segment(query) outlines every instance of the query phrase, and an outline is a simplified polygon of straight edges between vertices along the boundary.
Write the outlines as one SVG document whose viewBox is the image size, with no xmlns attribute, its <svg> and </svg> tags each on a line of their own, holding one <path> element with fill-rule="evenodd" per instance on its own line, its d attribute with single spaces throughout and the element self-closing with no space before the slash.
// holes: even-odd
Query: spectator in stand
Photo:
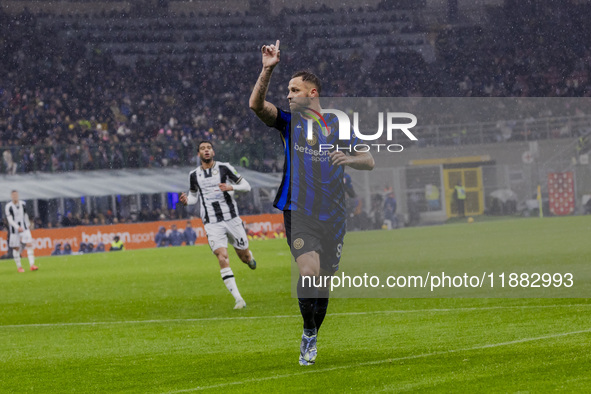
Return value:
<svg viewBox="0 0 591 394">
<path fill-rule="evenodd" d="M 61 223 L 62 227 L 68 227 L 75 226 L 73 216 L 71 212 L 67 212 L 66 216 L 63 217 Z"/>
<path fill-rule="evenodd" d="M 174 223 L 171 227 L 171 231 L 169 235 L 169 242 L 170 246 L 181 246 L 184 241 L 184 237 L 182 233 L 178 231 L 177 227 Z"/>
<path fill-rule="evenodd" d="M 158 232 L 155 237 L 155 242 L 157 247 L 165 247 L 169 245 L 169 240 L 165 230 L 164 226 L 160 226 Z"/>
<path fill-rule="evenodd" d="M 190 221 L 187 221 L 186 226 L 186 227 L 183 233 L 185 242 L 185 245 L 189 246 L 195 244 L 197 237 L 197 235 L 194 229 L 193 229 Z"/>
<path fill-rule="evenodd" d="M 111 210 L 107 210 L 107 214 L 106 212 L 104 219 L 105 219 L 105 224 L 112 224 L 114 223 L 116 218 Z"/>
<path fill-rule="evenodd" d="M 150 221 L 150 214 L 147 208 L 142 208 L 138 216 L 138 220 L 139 222 L 143 222 Z"/>
<path fill-rule="evenodd" d="M 55 246 L 54 250 L 52 251 L 51 256 L 55 256 L 62 255 L 61 244 L 62 243 L 57 243 Z"/>
<path fill-rule="evenodd" d="M 10 150 L 5 150 L 3 153 L 3 159 L 5 163 L 5 170 L 6 174 L 11 175 L 12 175 L 16 174 L 17 170 L 17 165 L 13 160 L 12 154 Z"/>
<path fill-rule="evenodd" d="M 178 219 L 178 215 L 176 210 L 174 209 L 170 209 L 169 212 L 168 219 L 172 220 L 176 220 Z"/>
</svg>

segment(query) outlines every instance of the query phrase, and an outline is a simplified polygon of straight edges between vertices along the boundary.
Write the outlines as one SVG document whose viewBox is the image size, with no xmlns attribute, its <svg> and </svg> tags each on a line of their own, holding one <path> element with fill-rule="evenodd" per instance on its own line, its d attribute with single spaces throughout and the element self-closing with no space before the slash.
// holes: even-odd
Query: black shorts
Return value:
<svg viewBox="0 0 591 394">
<path fill-rule="evenodd" d="M 346 231 L 346 222 L 332 222 L 322 221 L 297 211 L 283 211 L 287 240 L 292 254 L 295 259 L 308 252 L 314 251 L 318 253 L 320 257 L 320 263 L 321 269 L 333 273 L 338 270 L 342 251 L 344 238 Z"/>
</svg>

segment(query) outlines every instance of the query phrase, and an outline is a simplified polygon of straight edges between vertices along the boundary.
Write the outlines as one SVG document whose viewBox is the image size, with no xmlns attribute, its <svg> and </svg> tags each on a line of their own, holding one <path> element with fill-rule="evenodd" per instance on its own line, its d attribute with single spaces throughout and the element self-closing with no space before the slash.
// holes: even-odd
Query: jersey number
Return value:
<svg viewBox="0 0 591 394">
<path fill-rule="evenodd" d="M 245 244 L 245 242 L 243 238 L 241 238 L 237 241 L 237 245 L 240 246 L 244 246 Z"/>
<path fill-rule="evenodd" d="M 337 258 L 340 258 L 341 257 L 342 249 L 342 245 L 343 247 L 342 243 L 339 243 L 336 249 L 337 250 L 336 255 Z"/>
</svg>

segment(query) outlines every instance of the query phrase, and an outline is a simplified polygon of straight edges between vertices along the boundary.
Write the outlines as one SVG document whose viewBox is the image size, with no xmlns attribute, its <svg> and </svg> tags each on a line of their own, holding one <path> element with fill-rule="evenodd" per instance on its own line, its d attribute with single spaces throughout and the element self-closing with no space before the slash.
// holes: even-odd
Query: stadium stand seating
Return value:
<svg viewBox="0 0 591 394">
<path fill-rule="evenodd" d="M 26 11 L 17 16 L 0 13 L 0 47 L 5 55 L 0 60 L 0 150 L 3 154 L 0 172 L 43 172 L 173 166 L 188 163 L 193 157 L 195 140 L 212 139 L 220 154 L 232 161 L 245 157 L 265 172 L 279 168 L 280 144 L 272 133 L 264 133 L 245 103 L 259 70 L 258 46 L 281 36 L 284 52 L 282 69 L 291 71 L 312 66 L 325 81 L 323 94 L 330 96 L 381 96 L 385 97 L 430 96 L 506 97 L 510 96 L 573 97 L 589 95 L 590 30 L 584 16 L 589 14 L 588 4 L 571 4 L 556 14 L 551 5 L 538 4 L 534 10 L 524 7 L 490 9 L 490 19 L 495 21 L 495 13 L 504 13 L 503 22 L 476 27 L 423 28 L 419 11 L 374 8 L 302 10 L 262 16 L 239 13 L 187 14 L 135 17 L 119 11 L 72 15 Z M 419 146 L 457 144 L 453 129 L 438 128 Z M 284 103 L 289 73 L 276 73 L 269 96 L 275 103 Z M 508 142 L 494 133 L 465 136 L 459 143 Z M 562 133 L 541 132 L 535 138 L 578 137 L 579 130 Z M 559 21 L 564 28 L 557 32 L 551 26 Z"/>
</svg>

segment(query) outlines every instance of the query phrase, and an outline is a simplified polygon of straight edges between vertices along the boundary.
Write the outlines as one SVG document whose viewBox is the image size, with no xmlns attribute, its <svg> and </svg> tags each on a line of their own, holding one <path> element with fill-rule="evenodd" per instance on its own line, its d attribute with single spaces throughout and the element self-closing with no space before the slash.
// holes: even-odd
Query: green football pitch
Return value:
<svg viewBox="0 0 591 394">
<path fill-rule="evenodd" d="M 272 392 L 381 392 L 429 391 L 452 392 L 540 392 L 551 391 L 588 392 L 591 386 L 591 298 L 577 298 L 334 298 L 319 335 L 317 363 L 303 368 L 298 363 L 301 323 L 297 301 L 291 297 L 290 256 L 285 240 L 251 241 L 259 267 L 253 272 L 231 253 L 231 265 L 248 308 L 233 311 L 233 299 L 223 284 L 216 261 L 207 246 L 156 249 L 78 256 L 38 258 L 38 272 L 17 273 L 13 260 L 0 262 L 0 392 L 77 392 L 108 393 L 113 392 L 168 393 L 201 391 Z M 341 271 L 363 259 L 427 265 L 432 261 L 465 259 L 492 266 L 507 259 L 554 264 L 591 263 L 591 217 L 509 220 L 348 234 L 341 264 Z"/>
</svg>

